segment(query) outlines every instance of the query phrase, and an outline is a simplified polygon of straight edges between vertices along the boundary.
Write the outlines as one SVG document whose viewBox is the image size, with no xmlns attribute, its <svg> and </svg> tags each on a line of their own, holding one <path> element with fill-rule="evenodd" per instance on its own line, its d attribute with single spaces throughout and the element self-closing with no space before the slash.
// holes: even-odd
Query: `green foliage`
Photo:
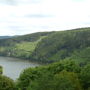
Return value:
<svg viewBox="0 0 90 90">
<path fill-rule="evenodd" d="M 26 90 L 27 86 L 31 83 L 30 82 L 36 78 L 37 78 L 37 71 L 35 69 L 31 68 L 29 69 L 24 70 L 24 71 L 20 76 L 20 78 L 19 78 L 17 87 L 21 88 L 21 90 Z"/>
<path fill-rule="evenodd" d="M 38 41 L 34 42 L 25 42 L 19 43 L 14 46 L 10 52 L 12 53 L 9 55 L 16 57 L 29 58 L 32 53 L 34 50 L 38 42 Z"/>
<path fill-rule="evenodd" d="M 39 39 L 36 41 L 32 41 L 28 42 L 27 40 L 25 41 L 22 39 L 24 41 L 16 42 L 15 43 L 16 44 L 8 46 L 6 43 L 7 46 L 1 46 L 0 49 L 0 55 L 9 56 L 22 58 L 29 59 L 31 58 L 32 53 L 35 49 L 37 45 L 42 39 L 46 37 L 47 36 L 42 36 L 40 37 L 39 35 Z M 10 43 L 14 43 L 12 41 L 11 42 L 9 41 Z M 12 39 L 14 39 L 13 37 Z M 45 35 L 46 35 L 46 34 L 45 33 Z M 36 38 L 36 37 L 35 36 L 35 38 Z M 11 40 L 11 39 L 10 38 L 10 40 Z"/>
<path fill-rule="evenodd" d="M 51 34 L 40 42 L 39 42 L 37 47 L 36 48 L 34 53 L 33 51 L 33 58 L 41 62 L 45 62 L 45 61 L 49 63 L 49 62 L 53 62 L 58 61 L 64 59 L 68 57 L 71 57 L 73 52 L 77 51 L 76 50 L 80 51 L 85 48 L 90 47 L 90 28 L 86 28 L 82 29 L 79 29 L 75 30 L 55 32 L 56 33 Z"/>
<path fill-rule="evenodd" d="M 0 42 L 0 55 L 16 57 L 28 59 L 39 62 L 44 63 L 50 63 L 62 60 L 63 59 L 70 58 L 75 60 L 79 63 L 83 65 L 84 64 L 90 62 L 89 58 L 89 54 L 88 53 L 90 52 L 90 28 L 82 28 L 78 29 L 65 31 L 49 32 L 40 32 L 26 35 L 13 37 L 12 38 L 4 39 L 5 40 L 1 39 Z M 82 58 L 83 56 L 84 55 L 84 59 Z M 86 53 L 88 54 L 84 54 L 85 53 Z"/>
<path fill-rule="evenodd" d="M 0 76 L 0 90 L 15 90 L 15 85 L 12 79 L 9 78 L 5 76 L 1 75 Z"/>
<path fill-rule="evenodd" d="M 82 29 L 70 30 L 69 31 L 47 32 L 37 33 L 28 35 L 13 37 L 15 38 L 5 39 L 3 40 L 2 38 L 0 41 L 0 55 L 10 56 L 22 58 L 31 59 L 34 61 L 40 62 L 43 63 L 52 63 L 52 64 L 49 64 L 49 65 L 32 68 L 25 69 L 21 74 L 18 80 L 16 86 L 17 90 L 90 90 L 90 48 L 90 28 L 80 28 Z M 11 79 L 7 77 L 2 75 L 2 67 L 0 67 L 0 90 L 14 90 L 15 88 L 15 84 Z M 51 62 L 55 62 L 57 63 L 53 63 Z M 58 62 L 55 61 L 60 61 Z"/>
<path fill-rule="evenodd" d="M 61 90 L 59 89 L 64 90 L 82 90 L 82 87 L 78 78 L 78 75 L 76 73 L 72 72 L 68 72 L 64 70 L 65 71 L 60 72 L 60 73 L 55 75 L 55 80 L 57 83 L 56 84 L 57 86 L 56 87 L 57 89 L 55 90 Z"/>
<path fill-rule="evenodd" d="M 73 60 L 62 60 L 62 61 L 55 63 L 52 64 L 48 66 L 48 70 L 49 70 L 56 74 L 57 73 L 61 72 L 63 70 L 67 70 L 65 71 L 72 72 L 79 73 L 81 70 L 80 66 Z"/>
<path fill-rule="evenodd" d="M 43 89 L 44 90 L 44 87 L 46 90 L 49 90 L 50 87 L 50 90 L 55 90 L 53 89 L 52 88 L 55 83 L 54 84 L 54 77 L 56 74 L 60 74 L 60 72 L 62 72 L 64 70 L 68 72 L 72 72 L 75 73 L 73 72 L 79 73 L 80 72 L 80 68 L 74 61 L 64 60 L 65 61 L 60 61 L 60 62 L 52 64 L 45 66 L 38 67 L 34 68 L 29 68 L 23 71 L 20 76 L 18 80 L 18 82 L 17 86 L 22 90 L 27 90 L 27 88 L 31 90 L 42 90 L 40 89 L 42 87 Z M 39 89 L 31 89 L 31 86 L 32 84 L 33 88 L 38 88 L 36 87 L 40 88 Z M 47 87 L 47 89 L 43 85 L 47 85 L 46 86 L 50 85 L 51 86 Z M 41 85 L 40 84 L 43 86 L 40 87 L 37 87 Z M 33 84 L 36 85 L 36 86 L 33 86 Z M 52 80 L 53 80 L 53 81 L 49 81 Z"/>
<path fill-rule="evenodd" d="M 1 65 L 0 68 L 0 76 L 3 72 L 3 69 Z"/>
<path fill-rule="evenodd" d="M 70 58 L 71 59 L 75 58 L 73 59 L 82 65 L 81 66 L 86 64 L 89 63 L 90 63 L 90 47 L 87 47 L 81 50 L 78 50 L 74 51 L 74 52 Z"/>
<path fill-rule="evenodd" d="M 62 71 L 62 72 L 53 76 L 52 74 L 48 73 L 43 74 L 43 76 L 39 78 L 35 81 L 33 81 L 29 87 L 28 86 L 27 90 L 82 90 L 80 83 L 76 74 L 71 72 Z"/>
<path fill-rule="evenodd" d="M 32 84 L 28 86 L 27 89 L 28 90 L 54 90 L 54 86 L 53 86 L 55 82 L 52 81 L 53 77 L 53 75 L 48 72 L 44 74 L 43 75 L 30 83 Z"/>
<path fill-rule="evenodd" d="M 84 89 L 87 89 L 85 90 L 90 89 L 90 64 L 87 64 L 82 70 L 80 74 L 81 75 L 80 78 L 81 76 L 81 81 L 83 85 Z"/>
<path fill-rule="evenodd" d="M 37 39 L 41 39 L 39 38 L 43 36 L 47 36 L 52 33 L 54 32 L 37 32 L 39 33 L 35 33 L 21 36 L 17 36 L 7 39 L 0 39 L 0 46 L 9 47 L 9 46 L 13 46 L 17 43 L 26 42 L 33 42 L 39 40 Z"/>
</svg>

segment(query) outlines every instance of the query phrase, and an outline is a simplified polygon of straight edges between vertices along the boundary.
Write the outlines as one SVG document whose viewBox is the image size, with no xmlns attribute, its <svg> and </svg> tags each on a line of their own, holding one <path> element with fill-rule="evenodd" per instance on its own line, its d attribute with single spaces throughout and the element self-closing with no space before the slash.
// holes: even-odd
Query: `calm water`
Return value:
<svg viewBox="0 0 90 90">
<path fill-rule="evenodd" d="M 3 66 L 3 74 L 15 80 L 18 78 L 21 72 L 22 70 L 23 72 L 23 69 L 30 67 L 34 67 L 39 65 L 40 64 L 33 63 L 27 60 L 23 60 L 15 58 L 5 57 L 0 57 L 0 65 Z"/>
</svg>

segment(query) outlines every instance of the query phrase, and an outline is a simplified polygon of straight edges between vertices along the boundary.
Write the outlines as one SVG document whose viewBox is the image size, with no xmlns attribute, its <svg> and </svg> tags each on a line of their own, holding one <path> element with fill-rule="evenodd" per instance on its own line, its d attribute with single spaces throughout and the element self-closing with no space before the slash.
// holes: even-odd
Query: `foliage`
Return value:
<svg viewBox="0 0 90 90">
<path fill-rule="evenodd" d="M 80 28 L 78 29 L 65 31 L 49 32 L 40 32 L 26 35 L 20 36 L 16 36 L 11 38 L 5 39 L 1 39 L 0 42 L 0 55 L 15 57 L 23 58 L 33 60 L 31 61 L 36 61 L 42 63 L 50 63 L 62 60 L 68 58 L 74 59 L 75 60 L 79 63 L 83 65 L 84 64 L 90 62 L 89 58 L 89 54 L 88 54 L 90 51 L 90 28 Z M 83 55 L 84 55 L 84 59 L 83 60 Z M 87 52 L 87 54 L 84 54 L 85 53 Z"/>
<path fill-rule="evenodd" d="M 37 32 L 39 33 L 35 33 L 21 36 L 15 36 L 11 38 L 5 39 L 0 39 L 0 46 L 8 47 L 6 46 L 10 47 L 8 46 L 13 46 L 17 43 L 26 42 L 33 42 L 38 40 L 39 38 L 40 40 L 40 37 L 49 35 L 50 34 L 54 32 Z"/>
<path fill-rule="evenodd" d="M 5 76 L 1 75 L 0 76 L 0 90 L 15 90 L 15 85 L 12 79 L 9 78 Z"/>
<path fill-rule="evenodd" d="M 1 65 L 0 68 L 0 76 L 3 72 L 3 69 Z"/>
<path fill-rule="evenodd" d="M 74 51 L 74 52 L 70 58 L 71 59 L 73 59 L 79 63 L 80 63 L 81 66 L 86 65 L 84 64 L 90 63 L 90 47 L 87 47 L 81 50 L 78 50 Z"/>
<path fill-rule="evenodd" d="M 23 71 L 20 75 L 20 76 L 15 84 L 11 79 L 7 77 L 2 75 L 1 73 L 0 78 L 0 90 L 89 90 L 90 88 L 90 64 L 88 64 L 84 66 L 80 67 L 77 63 L 74 62 L 76 61 L 70 60 L 62 60 L 62 61 L 55 63 L 43 66 L 41 66 L 33 68 L 28 68 Z"/>
<path fill-rule="evenodd" d="M 80 83 L 76 74 L 71 72 L 62 71 L 61 73 L 60 71 L 60 73 L 53 76 L 53 75 L 49 73 L 43 74 L 43 76 L 39 78 L 35 81 L 31 83 L 31 85 L 26 89 L 29 90 L 82 90 Z"/>
<path fill-rule="evenodd" d="M 81 81 L 83 85 L 83 86 L 86 90 L 90 88 L 90 64 L 87 64 L 82 70 L 80 74 L 81 75 L 80 78 L 81 76 Z"/>
<path fill-rule="evenodd" d="M 17 82 L 18 84 L 17 85 L 21 90 L 27 90 L 28 87 L 28 90 L 29 90 L 30 87 L 30 90 L 42 90 L 40 88 L 42 87 L 43 89 L 44 90 L 44 87 L 46 90 L 49 90 L 49 88 L 50 88 L 50 90 L 54 90 L 54 89 L 52 89 L 53 86 L 56 82 L 54 82 L 55 78 L 54 77 L 56 75 L 60 74 L 60 72 L 62 72 L 64 69 L 66 72 L 73 72 L 74 73 L 75 72 L 75 73 L 79 73 L 80 72 L 80 67 L 74 61 L 64 60 L 64 61 L 61 61 L 57 63 L 51 64 L 46 66 L 40 66 L 40 67 L 36 67 L 36 68 L 29 68 L 25 70 L 21 74 L 18 80 L 18 82 Z M 45 86 L 42 85 L 46 85 L 47 86 L 47 84 L 51 86 L 46 89 Z M 34 89 L 31 89 L 31 85 L 33 86 Z M 42 86 L 41 87 L 39 87 L 41 83 Z M 36 88 L 38 87 L 39 89 L 35 89 Z M 33 86 L 33 84 L 37 86 Z M 50 81 L 50 80 L 52 80 Z M 44 83 L 44 82 L 46 82 Z M 45 83 L 47 83 L 45 84 Z M 53 80 L 53 81 L 52 81 Z M 56 80 L 57 81 L 57 80 Z M 50 84 L 51 83 L 51 84 Z M 39 84 L 39 85 L 38 84 Z M 81 89 L 80 90 L 81 90 Z"/>
<path fill-rule="evenodd" d="M 19 43 L 15 43 L 14 45 L 10 46 L 9 47 L 6 43 L 7 46 L 3 47 L 5 46 L 1 46 L 0 49 L 0 55 L 7 56 L 17 57 L 22 58 L 29 59 L 30 58 L 32 53 L 35 49 L 37 45 L 42 39 L 46 37 L 47 36 L 41 36 L 43 37 L 38 37 L 40 38 L 36 41 L 29 42 L 25 41 L 23 41 Z M 12 43 L 11 41 L 10 43 Z"/>
<path fill-rule="evenodd" d="M 73 30 L 65 31 L 59 31 L 52 34 L 51 34 L 40 42 L 38 44 L 35 50 L 35 52 L 33 52 L 33 58 L 41 62 L 45 62 L 45 61 L 49 63 L 49 62 L 53 62 L 58 61 L 64 59 L 68 57 L 71 57 L 73 52 L 77 51 L 76 50 L 80 51 L 85 48 L 90 47 L 90 28 L 84 28 L 82 29 Z M 77 54 L 79 54 L 78 52 Z M 89 50 L 90 52 L 90 49 Z"/>
<path fill-rule="evenodd" d="M 15 90 L 17 87 L 17 90 L 90 90 L 90 47 L 90 28 L 80 28 L 82 29 L 78 29 L 66 31 L 50 32 L 34 33 L 29 35 L 19 36 L 14 37 L 6 39 L 1 39 L 0 42 L 0 55 L 17 57 L 22 58 L 31 59 L 34 61 L 40 62 L 43 63 L 52 63 L 52 64 L 47 65 L 33 68 L 28 68 L 23 71 L 15 84 L 11 79 L 5 76 L 3 76 L 2 72 L 2 67 L 0 67 L 0 90 Z M 56 62 L 54 63 L 51 62 Z"/>
</svg>

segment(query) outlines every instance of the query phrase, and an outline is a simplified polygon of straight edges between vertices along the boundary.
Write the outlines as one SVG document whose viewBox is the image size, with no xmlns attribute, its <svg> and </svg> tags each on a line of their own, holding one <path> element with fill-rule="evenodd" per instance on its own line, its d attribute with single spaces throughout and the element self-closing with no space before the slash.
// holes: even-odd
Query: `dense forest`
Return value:
<svg viewBox="0 0 90 90">
<path fill-rule="evenodd" d="M 90 28 L 82 28 L 78 29 L 64 31 L 48 32 L 40 32 L 26 35 L 22 36 L 13 37 L 8 39 L 1 39 L 0 42 L 0 55 L 7 56 L 22 58 L 27 59 L 38 62 L 43 63 L 50 63 L 62 60 L 62 59 L 66 59 L 67 58 L 76 60 L 79 64 L 80 63 L 84 64 L 90 62 L 89 57 L 90 57 L 89 52 L 90 54 Z"/>
<path fill-rule="evenodd" d="M 3 56 L 7 56 L 16 57 L 20 58 L 31 59 L 31 56 L 35 49 L 38 43 L 44 38 L 50 34 L 54 32 L 38 32 L 40 33 L 35 33 L 22 36 L 15 36 L 11 38 L 5 39 L 0 39 L 0 55 Z"/>
<path fill-rule="evenodd" d="M 40 66 L 38 67 L 25 69 L 21 74 L 19 78 L 17 79 L 19 80 L 14 81 L 11 79 L 7 77 L 2 74 L 3 72 L 1 66 L 0 69 L 0 90 L 90 90 L 90 64 L 87 64 L 83 66 L 81 66 L 78 64 L 73 60 L 62 60 L 56 63 L 51 64 L 44 66 Z"/>
<path fill-rule="evenodd" d="M 90 90 L 90 28 L 81 28 L 77 29 L 64 31 L 48 32 L 40 32 L 26 35 L 22 36 L 18 36 L 6 39 L 0 39 L 0 55 L 2 56 L 6 56 L 22 58 L 23 60 L 23 58 L 37 62 L 44 63 L 45 65 L 33 68 L 28 68 L 22 71 L 19 77 L 16 81 L 14 81 L 8 77 L 3 75 L 3 68 L 4 67 L 0 66 L 0 90 Z"/>
</svg>

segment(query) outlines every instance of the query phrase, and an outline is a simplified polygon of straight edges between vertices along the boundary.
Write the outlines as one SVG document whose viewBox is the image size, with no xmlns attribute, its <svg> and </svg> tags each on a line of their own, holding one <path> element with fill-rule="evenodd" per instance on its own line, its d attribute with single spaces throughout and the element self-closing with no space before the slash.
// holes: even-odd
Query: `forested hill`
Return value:
<svg viewBox="0 0 90 90">
<path fill-rule="evenodd" d="M 28 59 L 34 61 L 45 63 L 47 63 L 56 62 L 54 63 L 37 67 L 33 68 L 28 68 L 22 71 L 19 77 L 15 82 L 11 79 L 8 77 L 3 75 L 3 69 L 0 65 L 0 90 L 90 90 L 90 28 L 82 28 L 80 29 L 70 30 L 66 31 L 48 32 L 35 33 L 33 34 L 21 36 L 14 37 L 7 39 L 1 39 L 0 42 L 0 55 L 7 56 L 22 58 Z"/>
<path fill-rule="evenodd" d="M 84 62 L 86 59 L 86 61 L 90 61 L 90 28 L 79 28 L 81 29 L 77 29 L 66 31 L 59 31 L 52 34 L 45 38 L 40 42 L 39 43 L 35 50 L 34 54 L 33 52 L 33 56 L 37 61 L 39 57 L 39 59 L 42 63 L 44 61 L 49 62 L 53 62 L 58 61 L 64 59 L 68 57 L 69 58 L 73 58 L 80 62 Z"/>
<path fill-rule="evenodd" d="M 35 49 L 38 43 L 44 38 L 48 36 L 53 33 L 55 32 L 37 32 L 39 33 L 35 33 L 21 36 L 17 36 L 10 38 L 4 39 L 0 39 L 0 55 L 5 56 L 17 57 L 20 58 L 31 59 L 31 56 Z"/>
<path fill-rule="evenodd" d="M 90 28 L 82 28 L 78 29 L 64 31 L 50 32 L 42 32 L 30 34 L 22 36 L 20 36 L 9 39 L 0 40 L 0 55 L 16 57 L 29 59 L 35 61 L 45 63 L 49 63 L 58 61 L 64 59 L 73 59 L 80 63 L 85 63 L 90 62 L 90 54 L 89 56 L 90 52 Z"/>
<path fill-rule="evenodd" d="M 26 35 L 19 36 L 15 36 L 11 38 L 4 38 L 4 41 L 2 38 L 0 41 L 0 46 L 12 46 L 17 43 L 26 42 L 32 42 L 36 41 L 42 37 L 42 36 L 46 36 L 54 32 L 37 32 L 39 33 L 35 33 Z"/>
</svg>

